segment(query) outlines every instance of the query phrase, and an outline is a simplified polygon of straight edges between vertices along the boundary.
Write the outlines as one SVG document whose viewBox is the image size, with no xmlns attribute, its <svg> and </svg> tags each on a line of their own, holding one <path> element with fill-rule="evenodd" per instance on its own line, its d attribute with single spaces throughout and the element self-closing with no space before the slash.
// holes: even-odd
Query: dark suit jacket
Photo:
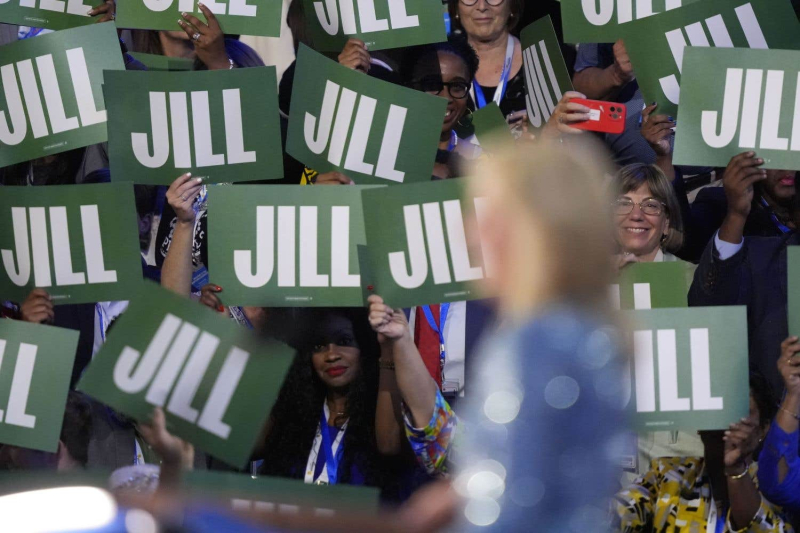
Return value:
<svg viewBox="0 0 800 533">
<path fill-rule="evenodd" d="M 723 187 L 707 187 L 700 191 L 692 204 L 689 213 L 684 215 L 685 238 L 683 247 L 678 255 L 685 260 L 696 262 L 701 256 L 706 246 L 717 231 L 721 226 L 727 212 L 727 201 Z M 753 204 L 744 229 L 744 236 L 749 237 L 755 236 L 766 237 L 779 237 L 783 234 L 772 220 L 770 211 L 762 206 L 757 197 Z"/>
<path fill-rule="evenodd" d="M 689 294 L 689 306 L 747 305 L 749 357 L 751 369 L 756 370 L 768 379 L 775 395 L 783 391 L 783 381 L 776 367 L 776 362 L 780 355 L 780 344 L 788 335 L 787 312 L 787 245 L 800 244 L 800 236 L 791 234 L 780 237 L 747 237 L 739 253 L 722 262 L 712 239 L 707 246 L 697 269 Z"/>
</svg>

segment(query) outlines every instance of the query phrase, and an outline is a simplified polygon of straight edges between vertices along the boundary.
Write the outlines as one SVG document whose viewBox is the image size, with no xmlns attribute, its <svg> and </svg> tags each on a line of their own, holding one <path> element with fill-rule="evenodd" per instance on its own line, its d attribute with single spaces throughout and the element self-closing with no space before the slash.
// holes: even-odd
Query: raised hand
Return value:
<svg viewBox="0 0 800 533">
<path fill-rule="evenodd" d="M 179 464 L 186 468 L 191 468 L 194 460 L 194 449 L 192 444 L 186 442 L 170 433 L 166 427 L 165 416 L 161 408 L 156 407 L 151 414 L 151 419 L 149 423 L 139 423 L 136 427 L 149 446 L 159 455 L 163 462 L 175 465 Z"/>
<path fill-rule="evenodd" d="M 101 4 L 95 6 L 87 13 L 93 17 L 97 17 L 96 23 L 100 23 L 115 20 L 116 5 L 114 0 L 107 0 Z"/>
<path fill-rule="evenodd" d="M 409 326 L 404 313 L 401 309 L 393 309 L 384 303 L 383 299 L 377 295 L 372 295 L 368 297 L 369 309 L 369 321 L 371 326 L 378 334 L 378 339 L 381 344 L 398 340 L 408 334 Z"/>
<path fill-rule="evenodd" d="M 169 187 L 166 194 L 166 199 L 175 212 L 179 222 L 190 223 L 194 221 L 196 215 L 193 208 L 194 201 L 200 192 L 202 185 L 202 178 L 196 178 L 192 179 L 191 173 L 186 173 L 177 178 Z"/>
<path fill-rule="evenodd" d="M 739 422 L 730 425 L 723 438 L 724 442 L 724 467 L 731 470 L 730 474 L 734 475 L 741 474 L 748 466 L 750 459 L 763 438 L 763 430 L 759 425 L 757 419 L 748 418 L 744 418 Z"/>
<path fill-rule="evenodd" d="M 745 219 L 749 216 L 754 195 L 754 184 L 766 179 L 766 170 L 758 168 L 764 163 L 763 159 L 757 158 L 755 152 L 749 151 L 735 156 L 731 159 L 724 173 L 723 180 L 723 185 L 727 199 L 729 213 Z"/>
<path fill-rule="evenodd" d="M 621 86 L 633 80 L 635 76 L 633 70 L 633 66 L 628 55 L 624 42 L 620 38 L 613 46 L 614 61 L 613 70 L 615 80 L 618 86 Z"/>
<path fill-rule="evenodd" d="M 672 151 L 670 140 L 674 133 L 672 129 L 677 125 L 672 117 L 663 114 L 657 115 L 652 115 L 652 112 L 657 108 L 657 103 L 646 107 L 642 112 L 642 119 L 641 134 L 658 156 L 669 156 Z"/>
<path fill-rule="evenodd" d="M 206 65 L 209 70 L 223 70 L 231 67 L 225 47 L 224 34 L 214 14 L 203 3 L 197 3 L 198 7 L 206 18 L 207 25 L 191 14 L 184 11 L 181 15 L 184 20 L 177 21 L 180 26 L 193 41 L 197 58 Z"/>
<path fill-rule="evenodd" d="M 584 94 L 574 91 L 568 91 L 563 95 L 546 124 L 544 130 L 549 133 L 583 134 L 584 130 L 573 128 L 570 124 L 587 121 L 590 117 L 590 109 L 582 104 L 574 103 L 569 100 L 576 98 L 586 99 Z"/>
<path fill-rule="evenodd" d="M 52 323 L 54 319 L 54 307 L 50 296 L 44 289 L 34 289 L 21 304 L 20 308 L 21 320 L 34 323 Z"/>
<path fill-rule="evenodd" d="M 219 298 L 215 295 L 223 290 L 220 286 L 213 284 L 206 284 L 201 289 L 200 303 L 218 312 L 225 313 L 226 311 Z"/>
<path fill-rule="evenodd" d="M 784 340 L 781 345 L 781 355 L 777 363 L 778 369 L 784 381 L 787 394 L 800 399 L 800 358 L 795 356 L 800 350 L 800 341 L 797 336 L 791 336 Z"/>
<path fill-rule="evenodd" d="M 355 70 L 359 70 L 363 72 L 368 73 L 370 69 L 370 55 L 364 42 L 355 38 L 350 38 L 345 45 L 338 57 L 338 62 L 342 65 Z"/>
</svg>

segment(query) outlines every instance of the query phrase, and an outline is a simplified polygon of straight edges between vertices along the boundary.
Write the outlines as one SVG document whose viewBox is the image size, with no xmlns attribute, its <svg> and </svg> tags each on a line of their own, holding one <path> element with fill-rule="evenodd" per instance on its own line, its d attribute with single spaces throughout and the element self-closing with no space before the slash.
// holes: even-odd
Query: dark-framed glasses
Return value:
<svg viewBox="0 0 800 533">
<path fill-rule="evenodd" d="M 436 77 L 430 77 L 428 78 L 423 78 L 414 82 L 414 86 L 419 90 L 431 94 L 440 95 L 446 86 L 450 95 L 456 99 L 465 99 L 469 91 L 469 84 L 464 81 L 445 82 Z"/>
<path fill-rule="evenodd" d="M 644 214 L 654 216 L 660 215 L 664 211 L 666 204 L 654 198 L 647 198 L 638 203 L 629 198 L 623 197 L 617 199 L 612 206 L 616 215 L 628 215 L 633 211 L 634 207 L 638 205 L 640 209 Z"/>
<path fill-rule="evenodd" d="M 485 0 L 488 5 L 495 7 L 501 5 L 506 0 Z M 469 7 L 473 6 L 477 4 L 478 0 L 460 0 L 460 3 L 464 5 Z"/>
</svg>

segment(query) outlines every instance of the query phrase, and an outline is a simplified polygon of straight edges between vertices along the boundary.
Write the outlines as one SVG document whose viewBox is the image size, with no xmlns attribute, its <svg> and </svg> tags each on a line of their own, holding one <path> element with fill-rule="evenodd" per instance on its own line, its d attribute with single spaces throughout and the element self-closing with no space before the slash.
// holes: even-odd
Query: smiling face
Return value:
<svg viewBox="0 0 800 533">
<path fill-rule="evenodd" d="M 471 80 L 466 62 L 456 54 L 444 51 L 438 51 L 436 56 L 431 56 L 423 58 L 416 67 L 414 73 L 416 88 L 429 94 L 447 99 L 448 103 L 442 127 L 442 138 L 448 135 L 467 110 L 467 94 Z M 464 96 L 460 98 L 454 97 L 453 92 L 458 96 Z"/>
<path fill-rule="evenodd" d="M 496 6 L 491 5 L 485 0 L 477 0 L 473 6 L 467 6 L 462 2 L 458 2 L 458 12 L 461 23 L 469 38 L 481 41 L 492 41 L 500 38 L 508 33 L 508 23 L 511 13 L 511 0 L 506 0 Z"/>
<path fill-rule="evenodd" d="M 625 252 L 634 254 L 638 257 L 647 257 L 651 260 L 656 253 L 663 236 L 668 234 L 669 226 L 669 218 L 663 205 L 660 214 L 656 215 L 645 214 L 639 204 L 649 199 L 654 201 L 660 205 L 660 201 L 654 198 L 647 184 L 643 184 L 636 189 L 618 197 L 617 202 L 627 199 L 632 201 L 636 204 L 631 212 L 625 215 L 615 214 L 616 229 L 618 243 Z"/>
<path fill-rule="evenodd" d="M 783 170 L 767 169 L 767 178 L 762 183 L 763 192 L 771 198 L 776 204 L 783 205 L 788 205 L 795 194 L 796 190 L 795 184 L 797 171 L 791 170 Z"/>
<path fill-rule="evenodd" d="M 354 380 L 360 370 L 360 359 L 361 351 L 355 336 L 352 322 L 344 316 L 333 314 L 329 314 L 319 321 L 312 351 L 312 365 L 315 373 L 326 386 L 327 388 L 337 390 L 346 389 Z"/>
</svg>

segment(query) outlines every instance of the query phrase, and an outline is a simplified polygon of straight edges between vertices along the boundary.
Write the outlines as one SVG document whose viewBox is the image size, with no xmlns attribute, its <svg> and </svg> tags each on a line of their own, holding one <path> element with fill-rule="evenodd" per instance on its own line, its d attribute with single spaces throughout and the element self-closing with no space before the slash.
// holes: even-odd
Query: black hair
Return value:
<svg viewBox="0 0 800 533">
<path fill-rule="evenodd" d="M 326 388 L 314 371 L 312 364 L 312 348 L 316 339 L 315 328 L 326 316 L 334 315 L 343 316 L 351 321 L 356 341 L 360 350 L 360 371 L 352 383 L 347 396 L 348 426 L 342 444 L 344 448 L 339 480 L 342 484 L 350 481 L 351 468 L 356 461 L 368 485 L 379 486 L 383 484 L 374 430 L 377 395 L 379 346 L 376 333 L 370 328 L 366 308 L 344 308 L 328 309 L 306 309 L 299 326 L 288 340 L 298 351 L 288 373 L 271 414 L 271 427 L 264 446 L 265 460 L 261 468 L 261 474 L 287 477 L 302 478 L 318 424 L 323 402 L 326 396 Z"/>
<path fill-rule="evenodd" d="M 92 432 L 92 408 L 88 399 L 80 392 L 70 390 L 67 397 L 60 437 L 71 457 L 85 468 L 87 464 L 89 443 Z"/>
<path fill-rule="evenodd" d="M 467 68 L 469 79 L 467 80 L 470 84 L 474 79 L 479 67 L 479 59 L 477 54 L 464 36 L 458 35 L 450 35 L 447 41 L 431 44 L 412 47 L 407 50 L 401 65 L 401 76 L 405 84 L 410 86 L 415 76 L 415 72 L 419 70 L 421 66 L 429 67 L 431 70 L 440 71 L 438 56 L 438 52 L 445 52 L 456 56 L 463 60 Z"/>
<path fill-rule="evenodd" d="M 294 53 L 298 53 L 299 45 L 301 43 L 313 48 L 310 35 L 306 24 L 305 9 L 303 0 L 292 0 L 287 10 L 286 23 L 292 34 Z"/>
</svg>

